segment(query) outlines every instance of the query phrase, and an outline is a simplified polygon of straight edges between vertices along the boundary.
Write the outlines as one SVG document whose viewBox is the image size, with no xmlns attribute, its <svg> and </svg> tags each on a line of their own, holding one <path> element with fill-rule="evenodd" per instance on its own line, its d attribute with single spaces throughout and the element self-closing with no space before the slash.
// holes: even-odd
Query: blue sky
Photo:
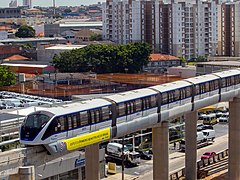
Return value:
<svg viewBox="0 0 240 180">
<path fill-rule="evenodd" d="M 78 5 L 78 6 L 83 4 L 84 5 L 94 4 L 98 2 L 103 2 L 106 0 L 56 0 L 56 5 L 59 6 L 73 6 Z M 52 6 L 52 0 L 32 0 L 33 2 L 33 6 L 43 6 L 47 7 L 48 6 Z M 8 5 L 11 0 L 0 0 L 0 7 L 8 7 Z M 18 0 L 18 1 L 20 5 L 22 4 L 22 0 Z"/>
</svg>

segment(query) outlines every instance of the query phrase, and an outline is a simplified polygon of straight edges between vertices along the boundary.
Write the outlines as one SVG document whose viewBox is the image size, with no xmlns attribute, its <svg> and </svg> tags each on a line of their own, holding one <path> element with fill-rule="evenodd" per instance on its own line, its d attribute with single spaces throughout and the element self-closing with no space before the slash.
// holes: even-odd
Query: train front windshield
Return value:
<svg viewBox="0 0 240 180">
<path fill-rule="evenodd" d="M 21 139 L 24 140 L 33 140 L 41 130 L 47 123 L 50 119 L 52 117 L 46 116 L 48 115 L 37 113 L 39 114 L 31 114 L 27 116 L 21 128 Z"/>
</svg>

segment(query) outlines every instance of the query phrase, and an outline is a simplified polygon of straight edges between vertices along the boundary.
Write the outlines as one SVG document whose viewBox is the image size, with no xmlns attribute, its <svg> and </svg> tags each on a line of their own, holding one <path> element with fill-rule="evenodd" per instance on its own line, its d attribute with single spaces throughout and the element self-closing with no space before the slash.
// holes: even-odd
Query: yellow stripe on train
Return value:
<svg viewBox="0 0 240 180">
<path fill-rule="evenodd" d="M 72 138 L 65 140 L 62 141 L 65 142 L 67 147 L 67 150 L 71 151 L 72 150 L 78 149 L 82 147 L 83 147 L 99 142 L 110 139 L 110 128 L 106 128 L 98 131 L 87 134 L 82 135 Z"/>
</svg>

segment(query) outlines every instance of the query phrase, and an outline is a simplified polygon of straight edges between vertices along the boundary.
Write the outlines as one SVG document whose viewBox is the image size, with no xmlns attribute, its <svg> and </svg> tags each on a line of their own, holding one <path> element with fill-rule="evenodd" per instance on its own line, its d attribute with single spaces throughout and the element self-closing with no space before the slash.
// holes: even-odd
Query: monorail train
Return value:
<svg viewBox="0 0 240 180">
<path fill-rule="evenodd" d="M 20 143 L 28 145 L 43 145 L 52 151 L 57 151 L 52 149 L 51 145 L 58 141 L 90 133 L 106 128 L 111 128 L 111 138 L 123 136 L 129 131 L 133 132 L 138 130 L 156 125 L 162 121 L 188 112 L 196 110 L 202 107 L 222 101 L 226 101 L 238 95 L 240 90 L 240 69 L 226 71 L 200 76 L 165 84 L 154 86 L 147 88 L 129 91 L 95 99 L 66 104 L 61 106 L 51 107 L 44 111 L 37 111 L 28 115 L 21 127 L 20 132 Z"/>
</svg>

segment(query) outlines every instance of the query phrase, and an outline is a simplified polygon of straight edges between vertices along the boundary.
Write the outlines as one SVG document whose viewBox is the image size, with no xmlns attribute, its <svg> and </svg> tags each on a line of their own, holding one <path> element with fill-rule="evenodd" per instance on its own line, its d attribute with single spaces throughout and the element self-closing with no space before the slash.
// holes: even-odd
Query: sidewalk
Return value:
<svg viewBox="0 0 240 180">
<path fill-rule="evenodd" d="M 122 178 L 122 174 L 120 173 L 118 173 L 114 175 L 110 175 L 107 177 L 102 179 L 105 180 L 121 180 Z M 124 174 L 124 180 L 135 180 L 140 178 L 137 176 Z"/>
</svg>

